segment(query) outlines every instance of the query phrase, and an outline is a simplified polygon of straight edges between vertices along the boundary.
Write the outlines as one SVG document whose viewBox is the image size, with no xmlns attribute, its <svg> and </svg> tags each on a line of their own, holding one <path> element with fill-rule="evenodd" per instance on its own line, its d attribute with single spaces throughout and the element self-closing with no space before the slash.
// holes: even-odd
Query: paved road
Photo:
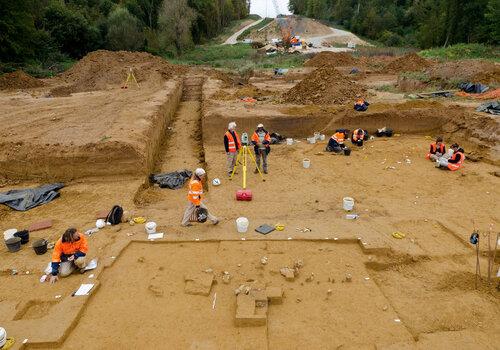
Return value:
<svg viewBox="0 0 500 350">
<path fill-rule="evenodd" d="M 241 34 L 247 29 L 259 23 L 265 19 L 263 18 L 261 19 L 256 21 L 246 26 L 235 33 L 227 39 L 224 43 L 224 45 L 232 45 L 237 43 L 237 37 Z"/>
</svg>

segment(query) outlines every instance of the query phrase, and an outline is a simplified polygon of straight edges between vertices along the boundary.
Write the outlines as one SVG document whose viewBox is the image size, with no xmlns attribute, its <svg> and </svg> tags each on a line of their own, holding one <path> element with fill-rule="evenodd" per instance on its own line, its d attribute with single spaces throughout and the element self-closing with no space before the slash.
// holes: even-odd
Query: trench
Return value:
<svg viewBox="0 0 500 350">
<path fill-rule="evenodd" d="M 137 205 L 142 203 L 142 193 L 154 185 L 150 181 L 150 175 L 153 174 L 171 172 L 185 169 L 192 171 L 197 167 L 206 167 L 205 154 L 203 146 L 203 141 L 201 119 L 202 98 L 203 99 L 202 89 L 204 81 L 204 77 L 200 76 L 186 76 L 183 82 L 182 92 L 178 106 L 171 120 L 165 125 L 152 153 L 155 156 L 149 164 L 148 173 L 143 183 L 137 191 L 134 197 L 134 201 Z"/>
</svg>

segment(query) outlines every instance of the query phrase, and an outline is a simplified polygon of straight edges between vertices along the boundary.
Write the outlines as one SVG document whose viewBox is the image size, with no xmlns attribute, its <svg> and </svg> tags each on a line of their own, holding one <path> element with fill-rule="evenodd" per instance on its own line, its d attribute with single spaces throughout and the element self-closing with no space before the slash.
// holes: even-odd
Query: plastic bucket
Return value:
<svg viewBox="0 0 500 350">
<path fill-rule="evenodd" d="M 351 149 L 347 147 L 342 151 L 344 151 L 344 155 L 346 156 L 350 156 L 351 152 Z"/>
<path fill-rule="evenodd" d="M 7 247 L 10 252 L 16 252 L 20 250 L 21 246 L 21 238 L 17 237 L 12 237 L 14 238 L 9 238 L 9 239 L 5 241 Z"/>
<path fill-rule="evenodd" d="M 347 211 L 349 211 L 353 210 L 354 206 L 354 199 L 350 197 L 344 197 L 343 200 L 343 209 Z"/>
<path fill-rule="evenodd" d="M 243 217 L 240 217 L 236 219 L 237 232 L 238 231 L 239 233 L 243 233 L 247 232 L 249 225 L 249 221 L 247 218 Z"/>
<path fill-rule="evenodd" d="M 4 328 L 0 327 L 0 348 L 1 348 L 6 344 L 7 338 L 7 334 Z"/>
<path fill-rule="evenodd" d="M 42 255 L 46 253 L 47 252 L 47 248 L 48 242 L 46 239 L 39 239 L 35 241 L 34 241 L 32 245 L 33 248 L 37 256 L 38 255 Z"/>
<path fill-rule="evenodd" d="M 21 230 L 23 231 L 19 231 L 14 234 L 14 237 L 19 237 L 21 240 L 21 244 L 27 244 L 29 241 L 29 231 L 27 230 Z"/>
<path fill-rule="evenodd" d="M 319 132 L 314 132 L 314 138 L 317 140 L 319 140 L 321 135 L 320 134 Z"/>
<path fill-rule="evenodd" d="M 156 233 L 156 229 L 157 225 L 155 222 L 147 222 L 145 225 L 145 229 L 147 234 L 152 234 Z"/>
<path fill-rule="evenodd" d="M 303 159 L 302 163 L 304 168 L 310 168 L 310 163 L 311 165 L 310 159 L 304 158 L 306 159 Z"/>
<path fill-rule="evenodd" d="M 19 231 L 18 230 L 14 228 L 15 229 L 9 229 L 5 231 L 4 230 L 3 236 L 4 234 L 4 240 L 6 240 L 10 238 L 13 238 L 15 233 Z"/>
<path fill-rule="evenodd" d="M 320 140 L 323 141 L 326 139 L 326 136 L 323 134 L 320 135 Z"/>
<path fill-rule="evenodd" d="M 289 145 L 293 145 L 293 138 L 287 138 L 286 140 L 286 144 Z"/>
<path fill-rule="evenodd" d="M 313 144 L 317 143 L 316 142 L 316 138 L 314 137 L 309 137 L 311 138 L 307 138 L 308 143 Z"/>
</svg>

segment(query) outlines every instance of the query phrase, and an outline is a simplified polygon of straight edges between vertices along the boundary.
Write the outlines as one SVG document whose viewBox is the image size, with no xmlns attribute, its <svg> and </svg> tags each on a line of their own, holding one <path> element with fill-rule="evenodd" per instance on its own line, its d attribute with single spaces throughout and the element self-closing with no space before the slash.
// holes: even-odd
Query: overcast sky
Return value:
<svg viewBox="0 0 500 350">
<path fill-rule="evenodd" d="M 273 0 L 251 0 L 250 11 L 251 14 L 257 14 L 263 17 L 276 17 L 276 12 L 273 4 Z M 282 14 L 290 14 L 288 9 L 288 5 L 289 1 L 287 0 L 276 0 Z M 266 12 L 266 6 L 267 8 L 267 15 Z"/>
</svg>

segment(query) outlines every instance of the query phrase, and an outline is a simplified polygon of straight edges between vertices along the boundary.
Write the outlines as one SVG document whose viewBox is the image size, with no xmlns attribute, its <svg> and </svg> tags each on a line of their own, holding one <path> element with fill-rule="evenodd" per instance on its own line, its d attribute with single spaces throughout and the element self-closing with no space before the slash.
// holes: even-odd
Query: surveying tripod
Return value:
<svg viewBox="0 0 500 350">
<path fill-rule="evenodd" d="M 242 147 L 239 149 L 235 165 L 231 174 L 230 179 L 231 180 L 233 179 L 237 166 L 240 165 L 242 166 L 243 178 L 243 189 L 246 189 L 246 183 L 247 161 L 247 155 L 248 155 L 258 171 L 259 175 L 263 182 L 265 180 L 262 173 L 260 169 L 257 165 L 255 156 L 249 148 L 249 142 L 247 133 L 242 133 L 241 140 Z"/>
</svg>

